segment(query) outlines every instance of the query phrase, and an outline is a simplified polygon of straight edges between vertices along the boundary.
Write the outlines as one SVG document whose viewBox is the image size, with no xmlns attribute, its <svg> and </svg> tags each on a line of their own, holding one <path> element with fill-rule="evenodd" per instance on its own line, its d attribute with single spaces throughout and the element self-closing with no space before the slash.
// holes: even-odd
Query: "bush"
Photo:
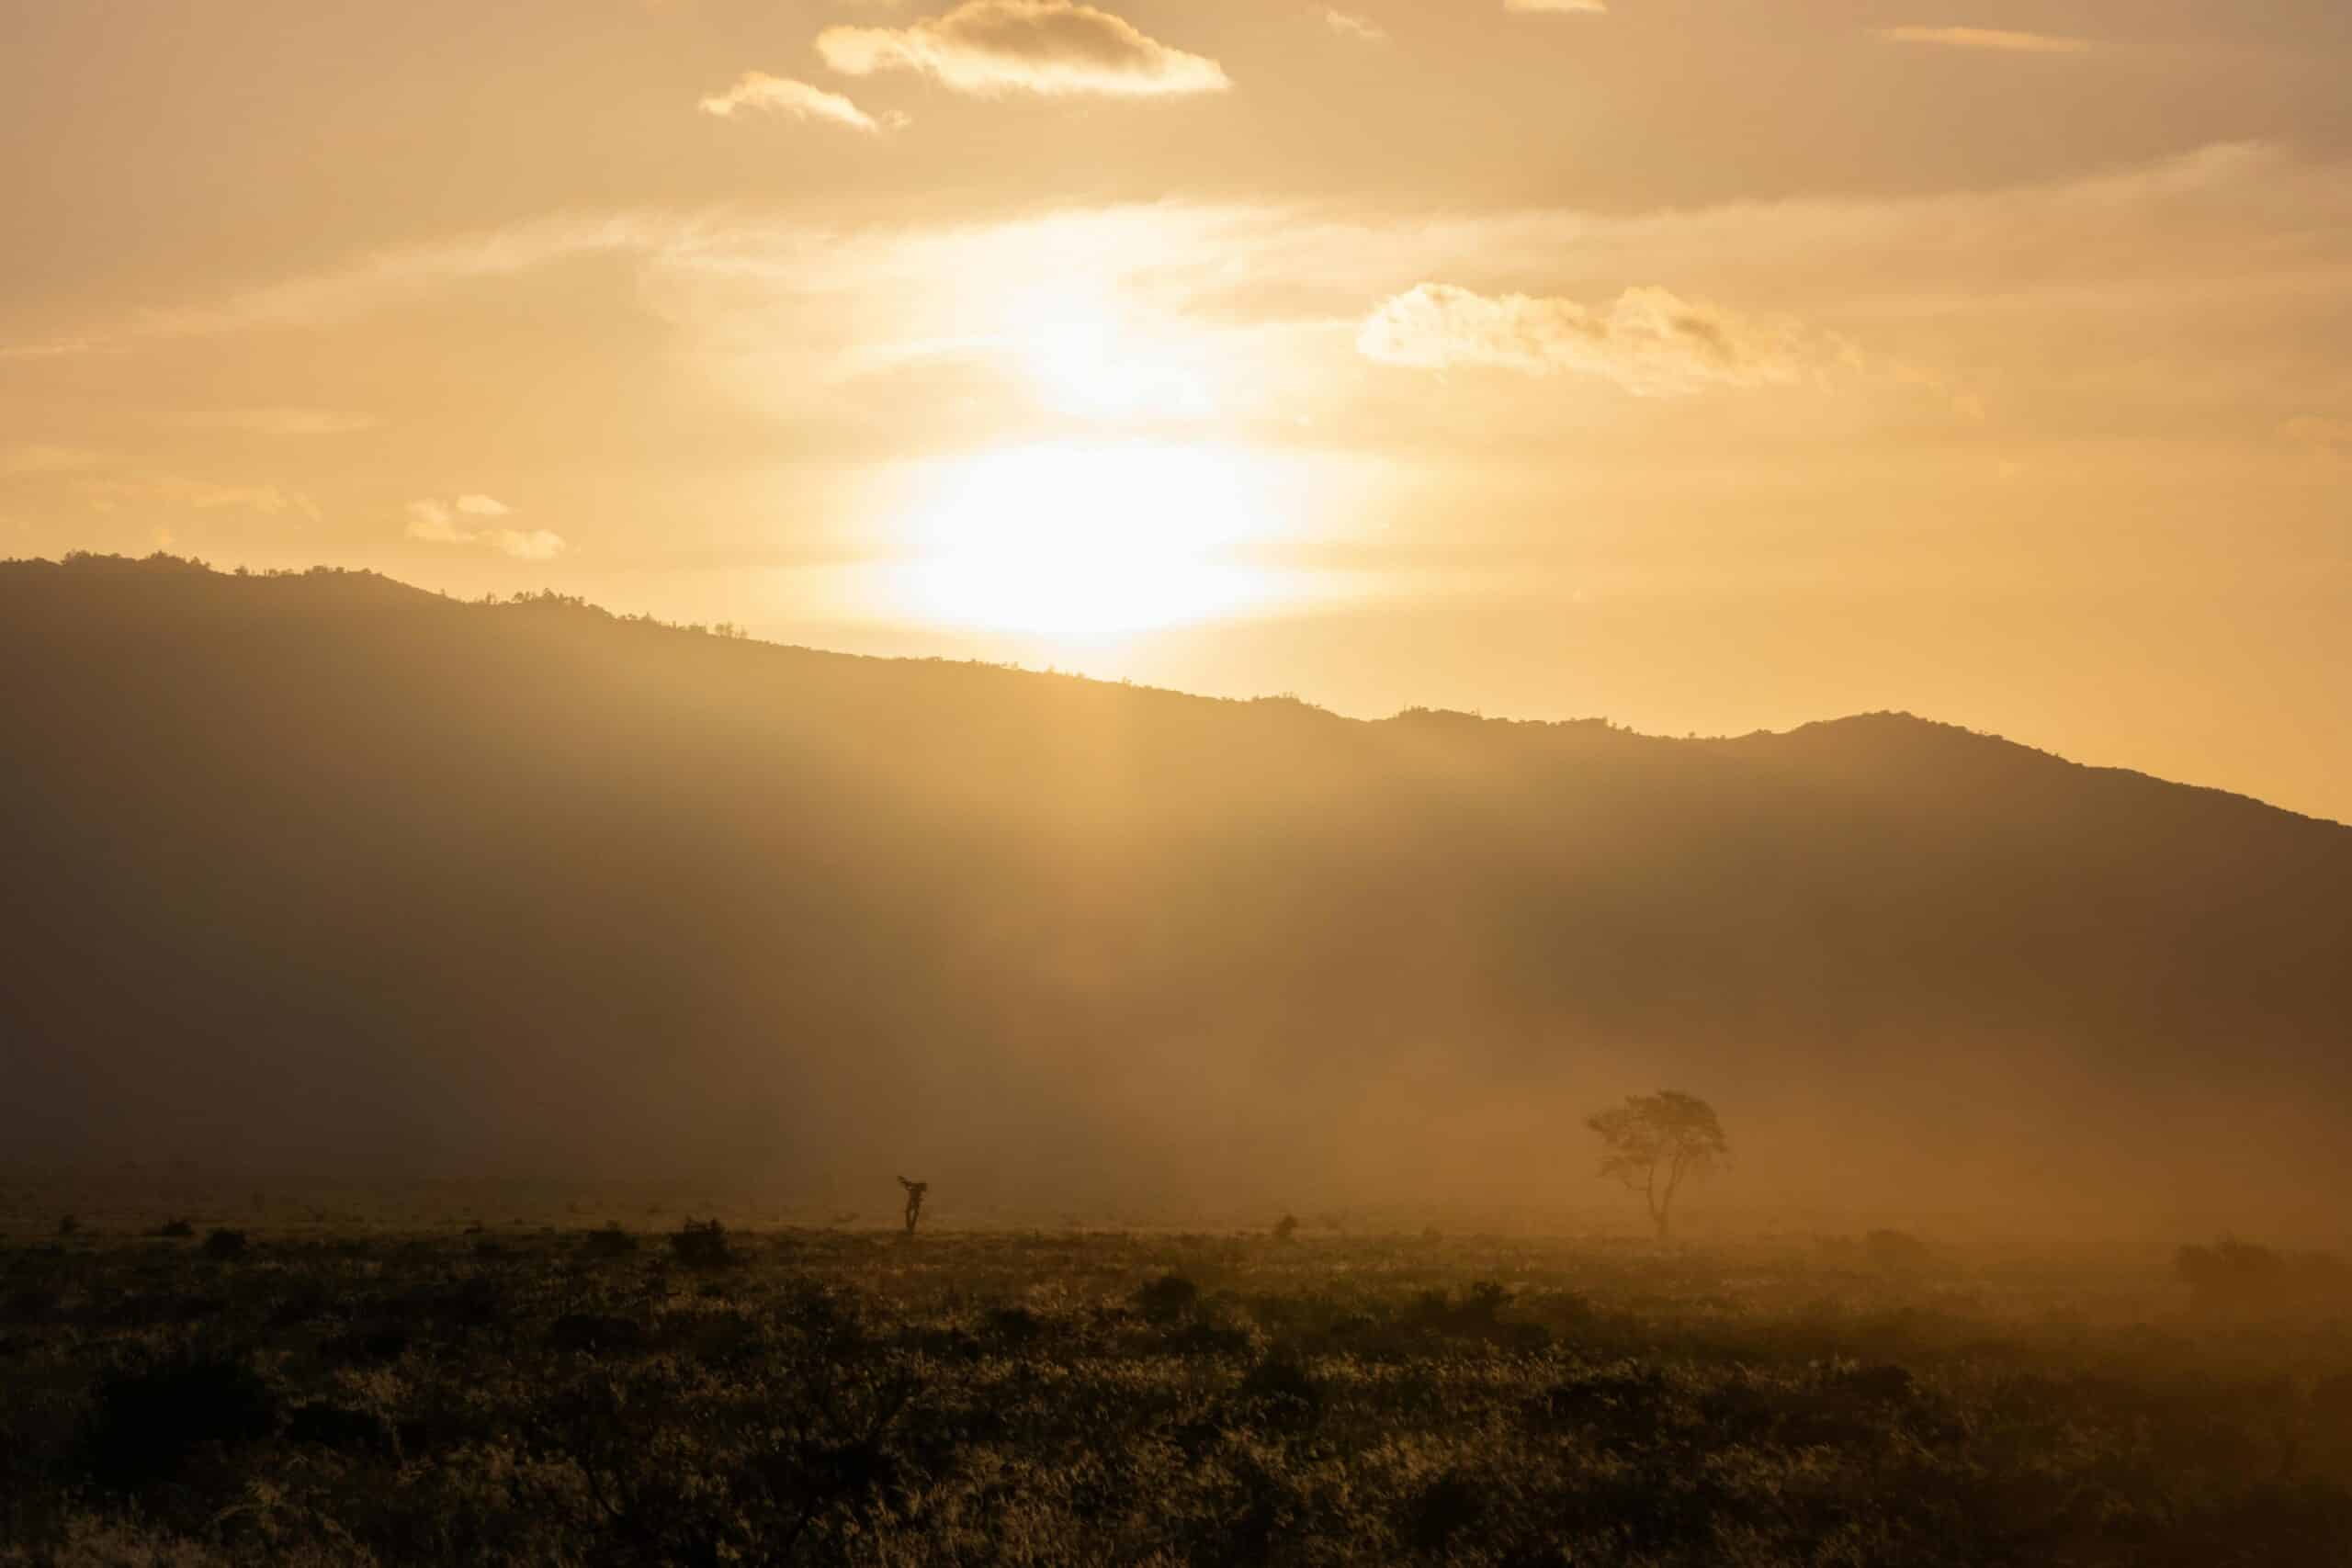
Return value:
<svg viewBox="0 0 2352 1568">
<path fill-rule="evenodd" d="M 1301 1224 L 1295 1215 L 1284 1213 L 1272 1227 L 1272 1236 L 1277 1242 L 1287 1243 L 1294 1239 Z"/>
<path fill-rule="evenodd" d="M 167 1239 L 184 1239 L 192 1237 L 195 1233 L 193 1224 L 185 1218 L 169 1220 L 146 1233 L 150 1237 Z"/>
<path fill-rule="evenodd" d="M 1137 1305 L 1148 1321 L 1163 1325 L 1172 1323 L 1189 1314 L 1197 1303 L 1200 1292 L 1195 1282 L 1180 1274 L 1171 1273 L 1141 1286 L 1137 1292 Z"/>
<path fill-rule="evenodd" d="M 1238 1394 L 1267 1425 L 1278 1427 L 1308 1427 L 1319 1421 L 1327 1402 L 1327 1392 L 1294 1351 L 1280 1348 L 1259 1362 L 1242 1378 Z"/>
<path fill-rule="evenodd" d="M 1442 1554 L 1451 1540 L 1485 1522 L 1489 1510 L 1488 1495 L 1473 1475 L 1458 1471 L 1442 1473 L 1419 1489 L 1408 1502 L 1402 1532 L 1420 1553 Z"/>
<path fill-rule="evenodd" d="M 712 1268 L 727 1266 L 737 1260 L 729 1247 L 723 1224 L 715 1217 L 706 1222 L 697 1222 L 689 1217 L 681 1230 L 669 1238 L 673 1258 L 690 1268 Z"/>
<path fill-rule="evenodd" d="M 92 1431 L 92 1470 L 101 1483 L 111 1487 L 135 1487 L 172 1478 L 201 1445 L 254 1442 L 269 1435 L 276 1423 L 276 1403 L 267 1386 L 243 1360 L 211 1359 L 164 1365 L 107 1380 L 97 1391 L 97 1416 Z"/>
<path fill-rule="evenodd" d="M 2176 1273 L 2191 1290 L 2194 1304 L 2200 1309 L 2238 1310 L 2288 1306 L 2309 1308 L 2340 1304 L 2352 1282 L 2342 1258 L 2332 1254 L 2314 1252 L 2290 1255 L 2226 1235 L 2211 1247 L 2184 1246 L 2176 1256 Z"/>
<path fill-rule="evenodd" d="M 557 1318 L 549 1327 L 548 1338 L 551 1348 L 567 1352 L 606 1353 L 634 1352 L 641 1348 L 647 1339 L 643 1327 L 632 1319 L 605 1314 L 570 1313 Z"/>
<path fill-rule="evenodd" d="M 1014 1347 L 1025 1347 L 1035 1343 L 1045 1333 L 1045 1321 L 1029 1309 L 1017 1305 L 1004 1305 L 990 1309 L 985 1316 L 989 1332 L 999 1340 Z"/>
<path fill-rule="evenodd" d="M 1473 1283 L 1465 1294 L 1460 1310 L 1463 1315 L 1474 1323 L 1490 1324 L 1496 1321 L 1501 1310 L 1511 1299 L 1511 1290 L 1498 1282 L 1481 1280 Z"/>
<path fill-rule="evenodd" d="M 207 1257 L 219 1259 L 232 1259 L 243 1257 L 248 1250 L 248 1237 L 242 1229 L 216 1228 L 208 1235 L 202 1249 Z"/>
<path fill-rule="evenodd" d="M 77 1234 L 83 1226 L 77 1216 L 68 1214 L 62 1217 L 58 1224 L 56 1233 L 59 1236 L 68 1236 Z"/>
<path fill-rule="evenodd" d="M 379 1416 L 368 1412 L 324 1403 L 311 1403 L 293 1410 L 284 1435 L 288 1443 L 349 1454 L 391 1457 L 397 1452 L 392 1433 Z"/>
<path fill-rule="evenodd" d="M 2285 1287 L 2288 1272 L 2286 1259 L 2275 1250 L 2225 1235 L 2211 1247 L 2183 1246 L 2176 1256 L 2176 1271 L 2201 1306 L 2245 1305 L 2276 1296 Z"/>
<path fill-rule="evenodd" d="M 634 1255 L 639 1249 L 638 1238 L 613 1223 L 601 1229 L 585 1233 L 581 1239 L 582 1255 L 594 1258 L 613 1258 Z"/>
</svg>

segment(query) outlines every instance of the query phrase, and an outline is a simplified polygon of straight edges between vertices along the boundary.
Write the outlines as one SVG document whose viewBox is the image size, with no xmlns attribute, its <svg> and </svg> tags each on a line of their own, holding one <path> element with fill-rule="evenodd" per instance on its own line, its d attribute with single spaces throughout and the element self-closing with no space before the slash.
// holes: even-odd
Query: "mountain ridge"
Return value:
<svg viewBox="0 0 2352 1568">
<path fill-rule="evenodd" d="M 174 561 L 0 566 L 0 654 L 22 672 L 7 694 L 17 911 L 0 957 L 9 1078 L 26 1089 L 0 1133 L 40 1150 L 246 1148 L 294 1167 L 698 1169 L 801 1187 L 903 1160 L 1012 1201 L 1069 1190 L 1240 1195 L 1594 1191 L 1574 1129 L 1582 1110 L 1668 1081 L 1719 1100 L 1755 1192 L 1814 1201 L 1869 1183 L 1952 1202 L 2328 1210 L 2343 1192 L 2344 1021 L 2352 1009 L 2352 830 L 2237 795 L 2083 764 L 1957 727 L 1887 713 L 1706 740 L 1643 736 L 1600 720 L 1517 721 L 1424 710 L 1359 721 L 1290 698 L 1223 699 L 983 664 L 846 656 L 665 626 L 550 597 L 468 604 L 359 572 L 237 579 Z"/>
</svg>

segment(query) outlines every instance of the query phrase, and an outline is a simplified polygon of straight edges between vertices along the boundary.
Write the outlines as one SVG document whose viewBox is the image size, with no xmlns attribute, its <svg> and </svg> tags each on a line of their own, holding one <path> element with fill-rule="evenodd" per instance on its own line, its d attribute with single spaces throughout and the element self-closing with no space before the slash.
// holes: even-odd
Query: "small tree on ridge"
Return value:
<svg viewBox="0 0 2352 1568">
<path fill-rule="evenodd" d="M 1642 1193 L 1659 1241 L 1668 1237 L 1672 1205 L 1678 1190 L 1690 1174 L 1712 1168 L 1718 1159 L 1728 1157 L 1728 1145 L 1714 1109 L 1702 1099 L 1678 1091 L 1663 1090 L 1655 1095 L 1628 1097 L 1624 1105 L 1588 1117 L 1587 1125 L 1601 1138 L 1604 1147 L 1600 1174 L 1618 1178 L 1627 1188 Z"/>
</svg>

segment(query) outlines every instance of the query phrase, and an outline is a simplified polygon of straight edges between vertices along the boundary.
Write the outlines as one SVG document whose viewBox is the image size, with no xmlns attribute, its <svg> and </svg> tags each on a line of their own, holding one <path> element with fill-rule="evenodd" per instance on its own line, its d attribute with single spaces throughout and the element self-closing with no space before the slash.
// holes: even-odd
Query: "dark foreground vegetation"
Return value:
<svg viewBox="0 0 2352 1568">
<path fill-rule="evenodd" d="M 414 1562 L 942 1563 L 2307 1564 L 2352 1562 L 2352 1348 L 2338 1272 L 2237 1245 L 2099 1263 L 1964 1258 L 1898 1233 L 1684 1253 L 1626 1244 L 1275 1235 L 759 1234 L 673 1222 L 639 1236 L 614 1227 L 428 1235 L 131 1235 L 84 1225 L 0 1247 L 0 1562 Z"/>
</svg>

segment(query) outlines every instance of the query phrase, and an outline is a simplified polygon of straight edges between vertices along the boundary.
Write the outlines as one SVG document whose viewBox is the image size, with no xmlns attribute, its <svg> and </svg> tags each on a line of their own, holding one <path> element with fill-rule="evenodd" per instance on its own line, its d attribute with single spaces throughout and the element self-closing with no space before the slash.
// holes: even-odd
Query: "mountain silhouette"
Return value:
<svg viewBox="0 0 2352 1568">
<path fill-rule="evenodd" d="M 462 604 L 356 571 L 234 577 L 166 558 L 0 565 L 7 911 L 0 949 L 0 1145 L 30 1160 L 175 1156 L 372 1179 L 463 1171 L 741 1180 L 782 1194 L 876 1181 L 918 1164 L 948 1202 L 1446 1201 L 1604 1204 L 1582 1113 L 1668 1083 L 1718 1105 L 1736 1155 L 1719 1199 L 2158 1224 L 2324 1224 L 2346 1195 L 2352 1005 L 2352 829 L 1894 714 L 1734 739 L 1665 740 L 1594 721 L 1524 724 L 1421 710 L 1363 723 L 1286 699 L 1235 702 L 977 664 L 857 658 L 702 634 L 555 599 Z"/>
</svg>

